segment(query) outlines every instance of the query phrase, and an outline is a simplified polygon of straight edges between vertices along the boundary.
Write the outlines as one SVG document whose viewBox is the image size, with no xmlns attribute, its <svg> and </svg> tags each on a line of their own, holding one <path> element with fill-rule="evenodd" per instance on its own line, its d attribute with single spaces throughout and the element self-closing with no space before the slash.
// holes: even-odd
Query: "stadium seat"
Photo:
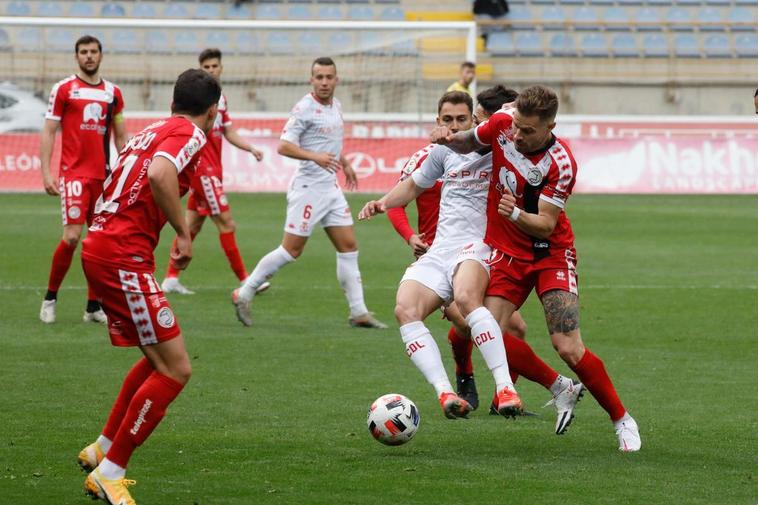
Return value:
<svg viewBox="0 0 758 505">
<path fill-rule="evenodd" d="M 591 5 L 600 6 L 612 5 L 614 4 L 614 0 L 590 0 L 587 2 Z"/>
<path fill-rule="evenodd" d="M 103 17 L 113 17 L 111 18 L 120 17 L 125 17 L 126 13 L 124 8 L 122 5 L 114 3 L 104 3 L 101 8 L 100 15 Z"/>
<path fill-rule="evenodd" d="M 36 15 L 42 17 L 59 17 L 64 15 L 64 9 L 61 3 L 49 1 L 44 1 L 46 2 L 42 2 L 37 6 Z"/>
<path fill-rule="evenodd" d="M 705 0 L 706 5 L 722 6 L 727 7 L 725 6 L 730 6 L 732 2 L 731 0 Z"/>
<path fill-rule="evenodd" d="M 291 37 L 289 32 L 269 32 L 266 38 L 266 50 L 272 54 L 284 54 L 291 53 L 293 44 L 292 45 Z"/>
<path fill-rule="evenodd" d="M 346 3 L 351 4 L 368 4 L 369 2 L 369 0 L 346 0 Z"/>
<path fill-rule="evenodd" d="M 644 36 L 642 43 L 642 52 L 645 57 L 669 57 L 669 48 L 667 40 L 665 36 L 661 34 L 648 34 Z"/>
<path fill-rule="evenodd" d="M 544 8 L 540 18 L 543 24 L 544 29 L 549 30 L 560 30 L 564 29 L 563 23 L 566 21 L 566 16 L 563 8 L 557 5 L 552 5 Z"/>
<path fill-rule="evenodd" d="M 537 33 L 529 31 L 531 32 L 519 33 L 516 37 L 516 48 L 519 55 L 524 56 L 540 56 L 546 54 L 540 37 Z"/>
<path fill-rule="evenodd" d="M 162 17 L 169 19 L 188 19 L 192 17 L 189 6 L 179 3 L 168 3 L 163 12 Z"/>
<path fill-rule="evenodd" d="M 556 56 L 576 56 L 576 49 L 573 36 L 567 33 L 557 33 L 550 38 L 550 53 Z"/>
<path fill-rule="evenodd" d="M 556 2 L 561 4 L 562 5 L 584 5 L 584 0 L 562 0 L 564 1 Z M 509 0 L 509 4 L 511 3 Z"/>
<path fill-rule="evenodd" d="M 632 29 L 630 24 L 631 18 L 626 9 L 619 7 L 609 7 L 604 11 L 602 19 L 603 23 L 610 23 L 606 26 L 606 30 L 611 31 L 626 31 Z"/>
<path fill-rule="evenodd" d="M 338 6 L 325 5 L 320 7 L 319 6 L 317 17 L 322 20 L 341 20 L 344 18 L 342 10 Z"/>
<path fill-rule="evenodd" d="M 7 50 L 11 48 L 11 41 L 10 37 L 8 33 L 5 29 L 1 28 L 0 29 L 0 50 L 4 50 L 3 51 Z"/>
<path fill-rule="evenodd" d="M 236 37 L 236 50 L 238 54 L 256 54 L 261 53 L 257 35 L 248 30 L 241 30 Z"/>
<path fill-rule="evenodd" d="M 198 19 L 221 19 L 222 15 L 220 6 L 216 4 L 208 3 L 203 2 L 198 4 L 196 8 L 194 17 Z"/>
<path fill-rule="evenodd" d="M 91 4 L 86 2 L 81 1 L 77 1 L 72 4 L 68 11 L 68 15 L 72 17 L 95 17 L 95 11 Z"/>
<path fill-rule="evenodd" d="M 113 51 L 117 53 L 141 53 L 142 47 L 138 34 L 135 30 L 127 29 L 119 29 L 113 33 L 111 40 L 111 46 Z"/>
<path fill-rule="evenodd" d="M 288 8 L 287 14 L 287 19 L 292 20 L 309 20 L 313 19 L 313 14 L 309 6 L 299 5 L 293 5 Z"/>
<path fill-rule="evenodd" d="M 644 7 L 637 10 L 635 17 L 635 21 L 639 24 L 638 29 L 640 31 L 660 31 L 662 28 L 660 16 L 657 10 L 648 7 Z"/>
<path fill-rule="evenodd" d="M 700 24 L 700 31 L 724 31 L 726 27 L 722 24 L 717 24 L 723 22 L 721 11 L 712 7 L 700 8 L 698 14 L 698 21 Z"/>
<path fill-rule="evenodd" d="M 226 13 L 226 17 L 230 19 L 253 19 L 253 13 L 251 9 L 247 6 L 243 4 L 237 5 L 229 5 Z"/>
<path fill-rule="evenodd" d="M 36 52 L 41 47 L 43 38 L 40 29 L 35 27 L 26 27 L 21 29 L 16 33 L 15 40 L 15 45 L 21 52 Z"/>
<path fill-rule="evenodd" d="M 29 2 L 17 1 L 13 1 L 6 5 L 5 11 L 7 15 L 12 16 L 31 16 L 31 7 Z"/>
<path fill-rule="evenodd" d="M 404 12 L 401 8 L 397 7 L 387 7 L 382 10 L 378 18 L 382 21 L 405 21 L 405 16 Z"/>
<path fill-rule="evenodd" d="M 532 27 L 529 22 L 535 21 L 535 17 L 529 7 L 524 5 L 516 5 L 510 10 L 505 19 L 519 23 L 512 26 L 514 30 L 532 30 Z"/>
<path fill-rule="evenodd" d="M 753 9 L 749 9 L 744 7 L 736 7 L 731 9 L 730 10 L 730 17 L 729 19 L 731 31 L 754 31 L 756 28 L 756 21 Z"/>
<path fill-rule="evenodd" d="M 157 13 L 155 8 L 153 4 L 139 2 L 134 4 L 132 11 L 132 17 L 136 18 L 140 18 L 153 19 L 157 17 Z"/>
<path fill-rule="evenodd" d="M 738 57 L 758 57 L 758 35 L 754 34 L 743 34 L 736 35 L 735 40 L 735 51 Z"/>
<path fill-rule="evenodd" d="M 228 30 L 211 30 L 206 37 L 206 47 L 214 47 L 220 49 L 224 53 L 229 53 L 234 51 L 234 45 L 231 40 Z"/>
<path fill-rule="evenodd" d="M 384 43 L 379 32 L 375 31 L 369 31 L 361 30 L 358 35 L 358 50 L 372 54 L 382 54 L 385 52 L 384 47 Z"/>
<path fill-rule="evenodd" d="M 604 57 L 608 55 L 608 45 L 604 35 L 597 33 L 590 33 L 583 36 L 580 42 L 580 50 L 582 55 L 588 57 Z"/>
<path fill-rule="evenodd" d="M 401 3 L 400 0 L 375 0 L 375 3 L 380 4 L 397 4 L 399 5 Z"/>
<path fill-rule="evenodd" d="M 611 45 L 612 53 L 614 57 L 638 57 L 640 53 L 637 47 L 636 39 L 632 34 L 626 33 L 614 35 Z"/>
<path fill-rule="evenodd" d="M 513 35 L 507 32 L 493 32 L 487 36 L 487 49 L 492 55 L 503 56 L 516 56 L 516 48 L 514 44 Z"/>
<path fill-rule="evenodd" d="M 673 0 L 646 0 L 646 4 L 650 6 L 663 7 L 669 7 L 673 4 Z"/>
<path fill-rule="evenodd" d="M 597 29 L 597 22 L 598 18 L 597 13 L 597 9 L 586 6 L 581 6 L 576 9 L 571 17 L 572 22 L 576 30 L 593 30 Z"/>
<path fill-rule="evenodd" d="M 747 6 L 758 7 L 758 0 L 735 0 L 735 4 L 739 6 Z"/>
<path fill-rule="evenodd" d="M 530 3 L 534 5 L 553 5 L 561 2 L 558 2 L 554 0 L 530 0 Z"/>
<path fill-rule="evenodd" d="M 322 35 L 314 31 L 307 31 L 300 33 L 297 37 L 297 49 L 300 54 L 313 54 L 322 51 L 323 45 L 323 40 Z"/>
<path fill-rule="evenodd" d="M 51 28 L 46 31 L 46 44 L 49 49 L 55 52 L 73 52 L 74 44 L 77 38 L 70 29 Z"/>
<path fill-rule="evenodd" d="M 676 4 L 678 5 L 689 6 L 701 6 L 703 2 L 703 0 L 676 0 Z"/>
<path fill-rule="evenodd" d="M 354 34 L 351 30 L 350 32 L 335 32 L 328 36 L 328 42 L 327 44 L 329 47 L 342 48 L 343 51 L 348 48 L 352 48 L 355 41 Z"/>
<path fill-rule="evenodd" d="M 172 50 L 169 41 L 166 31 L 162 30 L 150 30 L 146 36 L 146 46 L 149 53 L 168 53 Z"/>
<path fill-rule="evenodd" d="M 678 34 L 674 39 L 674 52 L 676 56 L 683 57 L 700 57 L 701 54 L 697 38 L 691 34 Z"/>
<path fill-rule="evenodd" d="M 174 46 L 176 52 L 182 54 L 197 54 L 202 48 L 197 33 L 194 31 L 188 31 L 182 30 L 175 33 Z"/>
<path fill-rule="evenodd" d="M 256 9 L 256 19 L 265 20 L 278 20 L 283 18 L 281 8 L 277 5 L 270 5 L 265 4 L 261 5 L 258 5 Z"/>
<path fill-rule="evenodd" d="M 635 6 L 639 6 L 643 4 L 643 0 L 617 0 L 617 4 L 621 6 L 630 6 L 634 7 Z"/>
<path fill-rule="evenodd" d="M 722 34 L 712 34 L 707 36 L 704 42 L 703 47 L 706 57 L 732 57 L 732 51 L 730 42 L 726 35 Z"/>
<path fill-rule="evenodd" d="M 358 21 L 366 21 L 373 20 L 375 17 L 374 11 L 369 6 L 361 5 L 351 5 L 348 9 L 348 19 Z"/>
<path fill-rule="evenodd" d="M 666 22 L 672 24 L 671 29 L 677 31 L 689 31 L 693 30 L 693 26 L 691 23 L 691 19 L 690 12 L 686 9 L 678 7 L 673 7 L 668 12 L 666 16 Z"/>
</svg>

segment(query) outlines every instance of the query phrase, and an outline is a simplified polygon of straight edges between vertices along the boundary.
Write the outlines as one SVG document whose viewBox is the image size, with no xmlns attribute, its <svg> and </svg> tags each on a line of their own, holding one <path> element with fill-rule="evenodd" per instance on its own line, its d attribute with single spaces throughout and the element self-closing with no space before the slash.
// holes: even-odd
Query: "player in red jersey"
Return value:
<svg viewBox="0 0 758 505">
<path fill-rule="evenodd" d="M 638 451 L 641 445 L 638 427 L 621 402 L 601 360 L 583 344 L 579 327 L 578 285 L 573 231 L 563 209 L 575 183 L 577 165 L 566 142 L 553 135 L 559 100 L 553 91 L 543 86 L 533 86 L 521 91 L 512 109 L 503 109 L 472 131 L 451 134 L 444 126 L 437 129 L 431 135 L 432 142 L 444 144 L 459 152 L 470 152 L 482 146 L 491 146 L 493 150 L 493 175 L 489 191 L 487 208 L 488 220 L 485 242 L 493 248 L 494 255 L 485 305 L 492 313 L 507 315 L 518 309 L 524 302 L 532 290 L 536 291 L 543 305 L 548 328 L 554 348 L 608 413 L 613 423 L 621 451 Z"/>
<path fill-rule="evenodd" d="M 97 202 L 93 221 L 83 245 L 82 260 L 85 273 L 107 315 L 111 343 L 116 346 L 138 346 L 144 355 L 128 372 L 100 436 L 79 453 L 79 465 L 90 472 L 85 481 L 85 492 L 112 504 L 127 505 L 135 503 L 126 487 L 134 482 L 125 479 L 126 468 L 133 451 L 147 439 L 190 378 L 191 366 L 182 334 L 174 313 L 154 277 L 154 250 L 167 220 L 178 234 L 170 259 L 178 270 L 186 268 L 192 256 L 192 241 L 180 199 L 189 189 L 201 149 L 216 117 L 220 90 L 218 82 L 202 70 L 190 68 L 179 76 L 174 87 L 171 117 L 154 123 L 132 138 L 122 150 L 115 168 L 105 183 L 103 192 Z"/>
<path fill-rule="evenodd" d="M 44 188 L 49 195 L 61 197 L 63 236 L 53 255 L 47 290 L 40 311 L 40 320 L 46 323 L 54 323 L 56 319 L 56 307 L 58 290 L 71 264 L 74 252 L 81 237 L 84 224 L 91 221 L 94 204 L 102 191 L 102 185 L 109 169 L 110 139 L 112 129 L 117 150 L 122 148 L 126 140 L 126 131 L 122 113 L 124 102 L 120 89 L 112 83 L 100 77 L 99 68 L 102 58 L 102 46 L 98 39 L 87 34 L 75 42 L 75 56 L 79 69 L 77 73 L 59 82 L 52 88 L 40 142 L 40 157 Z M 91 288 L 83 318 L 85 322 L 107 322 Z M 60 125 L 62 135 L 62 148 L 58 181 L 54 180 L 50 168 L 56 133 Z"/>
<path fill-rule="evenodd" d="M 201 230 L 207 216 L 209 216 L 218 229 L 220 243 L 232 270 L 239 280 L 243 281 L 248 275 L 238 247 L 235 236 L 236 225 L 232 217 L 228 201 L 223 189 L 222 148 L 222 137 L 238 148 L 248 152 L 258 161 L 262 161 L 263 153 L 242 138 L 233 126 L 228 111 L 226 98 L 222 93 L 218 106 L 218 115 L 208 136 L 208 141 L 201 153 L 200 162 L 191 189 L 187 204 L 186 216 L 193 239 Z M 201 68 L 220 82 L 223 67 L 221 62 L 222 54 L 219 49 L 209 48 L 201 52 L 198 58 Z M 179 282 L 179 271 L 169 263 L 165 279 L 162 284 L 163 291 L 184 294 L 195 294 Z M 265 290 L 269 286 L 268 282 L 258 288 L 258 292 Z"/>
</svg>

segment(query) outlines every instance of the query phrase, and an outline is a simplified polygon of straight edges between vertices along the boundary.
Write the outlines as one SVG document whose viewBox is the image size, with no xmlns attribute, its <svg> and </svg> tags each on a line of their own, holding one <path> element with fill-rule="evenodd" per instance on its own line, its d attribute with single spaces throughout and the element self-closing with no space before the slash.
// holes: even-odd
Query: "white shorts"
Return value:
<svg viewBox="0 0 758 505">
<path fill-rule="evenodd" d="M 287 213 L 284 231 L 291 234 L 306 237 L 311 236 L 315 224 L 320 224 L 323 228 L 341 226 L 350 226 L 354 224 L 349 206 L 340 188 L 336 187 L 327 188 L 319 187 L 311 187 L 305 188 L 291 187 L 287 194 Z"/>
<path fill-rule="evenodd" d="M 477 261 L 489 273 L 490 266 L 489 262 L 492 251 L 490 247 L 482 242 L 474 242 L 459 248 L 431 249 L 410 266 L 406 270 L 404 275 L 400 282 L 411 280 L 418 282 L 432 290 L 447 304 L 453 301 L 453 277 L 459 264 L 467 260 Z"/>
</svg>

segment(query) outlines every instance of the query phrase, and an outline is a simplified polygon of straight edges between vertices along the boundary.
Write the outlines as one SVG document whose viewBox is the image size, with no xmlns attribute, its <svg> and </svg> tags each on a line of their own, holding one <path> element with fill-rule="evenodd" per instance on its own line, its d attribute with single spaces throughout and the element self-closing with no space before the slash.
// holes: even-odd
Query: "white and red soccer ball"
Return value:
<svg viewBox="0 0 758 505">
<path fill-rule="evenodd" d="M 368 412 L 367 423 L 369 431 L 376 440 L 384 444 L 393 446 L 407 443 L 416 434 L 420 421 L 420 416 L 416 405 L 405 396 L 393 393 L 384 395 L 373 402 Z"/>
</svg>

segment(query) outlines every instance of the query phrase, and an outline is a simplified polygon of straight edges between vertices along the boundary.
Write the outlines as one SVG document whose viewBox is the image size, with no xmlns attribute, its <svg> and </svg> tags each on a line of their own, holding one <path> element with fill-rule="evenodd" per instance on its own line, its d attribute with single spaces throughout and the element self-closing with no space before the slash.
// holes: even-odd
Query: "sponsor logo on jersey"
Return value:
<svg viewBox="0 0 758 505">
<path fill-rule="evenodd" d="M 159 326 L 167 329 L 172 327 L 175 323 L 175 318 L 172 311 L 169 307 L 163 307 L 158 313 L 156 317 Z"/>
<path fill-rule="evenodd" d="M 83 122 L 86 123 L 91 121 L 97 123 L 105 118 L 107 114 L 104 114 L 102 105 L 96 102 L 92 102 L 84 106 L 83 112 Z"/>
<path fill-rule="evenodd" d="M 81 215 L 81 211 L 79 207 L 77 206 L 71 206 L 68 210 L 68 217 L 72 219 L 76 219 L 80 217 Z"/>
<path fill-rule="evenodd" d="M 501 167 L 499 174 L 500 187 L 498 188 L 500 192 L 503 192 L 503 188 L 507 188 L 516 198 L 523 198 L 523 193 L 518 193 L 518 181 L 515 173 L 512 172 L 505 167 Z"/>
</svg>

